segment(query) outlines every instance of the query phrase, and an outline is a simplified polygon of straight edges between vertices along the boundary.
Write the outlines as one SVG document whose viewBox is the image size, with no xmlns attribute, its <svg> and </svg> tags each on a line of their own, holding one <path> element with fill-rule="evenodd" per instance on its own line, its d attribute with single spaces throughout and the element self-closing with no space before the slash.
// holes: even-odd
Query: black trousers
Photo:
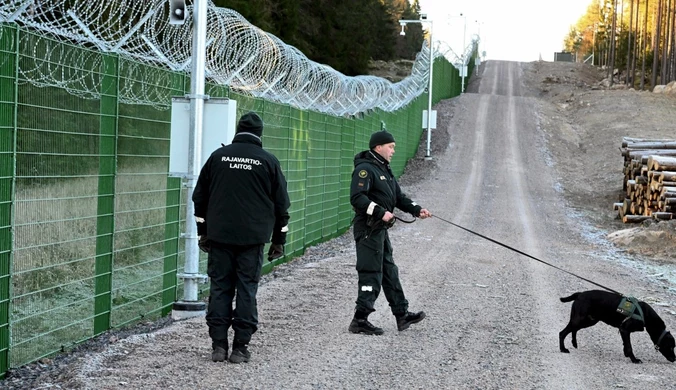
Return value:
<svg viewBox="0 0 676 390">
<path fill-rule="evenodd" d="M 248 344 L 252 336 L 257 330 L 258 321 L 256 297 L 262 269 L 264 244 L 247 246 L 217 244 L 212 242 L 208 260 L 208 268 L 207 272 L 210 279 L 210 295 L 206 318 L 210 336 L 214 345 L 227 344 L 227 335 L 229 327 L 233 327 L 235 343 Z M 235 308 L 231 305 L 235 299 Z"/>
<path fill-rule="evenodd" d="M 360 234 L 356 241 L 357 262 L 356 267 L 358 274 L 358 294 L 356 302 L 356 311 L 368 314 L 375 311 L 374 306 L 382 288 L 393 314 L 405 313 L 408 309 L 408 302 L 405 297 L 399 278 L 398 268 L 392 258 L 392 246 L 386 229 L 377 229 L 367 234 Z"/>
</svg>

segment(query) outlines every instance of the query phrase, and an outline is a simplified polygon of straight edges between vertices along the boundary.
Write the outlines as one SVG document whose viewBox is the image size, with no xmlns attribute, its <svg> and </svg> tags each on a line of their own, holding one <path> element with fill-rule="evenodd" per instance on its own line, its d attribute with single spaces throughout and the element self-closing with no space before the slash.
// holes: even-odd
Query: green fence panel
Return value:
<svg viewBox="0 0 676 390">
<path fill-rule="evenodd" d="M 19 66 L 62 75 L 65 88 L 47 87 L 40 88 L 20 79 L 17 100 L 16 165 L 14 207 L 14 248 L 12 265 L 11 330 L 11 365 L 16 366 L 52 353 L 93 336 L 95 289 L 96 244 L 101 116 L 100 101 L 83 97 L 96 88 L 86 83 L 100 79 L 99 66 L 102 62 L 100 53 L 57 41 L 23 30 L 18 62 Z M 79 58 L 80 69 L 73 64 L 61 64 L 45 61 L 56 50 L 66 58 Z"/>
<path fill-rule="evenodd" d="M 12 258 L 12 219 L 13 215 L 12 208 L 14 188 L 13 184 L 15 153 L 15 125 L 16 121 L 17 79 L 18 69 L 17 65 L 18 29 L 11 25 L 0 24 L 0 379 L 4 377 L 6 372 L 9 368 L 9 356 L 10 340 L 9 333 L 10 289 L 10 266 Z"/>
<path fill-rule="evenodd" d="M 181 204 L 181 179 L 174 177 L 167 178 L 166 195 L 166 203 L 164 234 L 164 252 L 162 286 L 162 304 L 161 315 L 164 316 L 172 312 L 173 304 L 177 299 L 178 295 L 177 287 L 178 279 L 177 277 L 180 247 L 181 242 L 180 238 Z M 179 73 L 173 73 L 171 76 L 171 92 L 172 96 L 180 96 L 184 94 L 185 76 Z M 167 158 L 165 170 L 169 172 L 169 161 Z M 200 260 L 200 269 L 206 269 L 206 264 L 203 268 Z"/>
<path fill-rule="evenodd" d="M 263 120 L 265 125 L 265 116 L 264 111 L 265 105 L 265 101 L 261 99 L 257 99 L 251 96 L 234 93 L 230 93 L 230 98 L 237 101 L 237 119 L 249 111 L 253 111 L 259 114 Z M 264 126 L 263 137 L 265 136 L 265 128 Z M 264 137 L 263 139 L 265 143 Z"/>
<path fill-rule="evenodd" d="M 324 179 L 326 172 L 325 160 L 326 132 L 325 115 L 310 111 L 308 124 L 309 138 L 307 160 L 307 187 L 305 221 L 305 246 L 313 245 L 321 241 L 322 237 L 323 221 Z"/>
<path fill-rule="evenodd" d="M 341 185 L 339 193 L 339 203 L 341 207 L 339 211 L 338 224 L 339 231 L 343 231 L 349 228 L 354 214 L 350 202 L 350 189 L 352 174 L 354 168 L 355 144 L 355 133 L 357 120 L 353 118 L 342 118 L 341 148 L 340 171 L 340 179 Z"/>
<path fill-rule="evenodd" d="M 353 149 L 354 155 L 360 152 L 369 149 L 368 143 L 372 132 L 371 129 L 371 125 L 369 119 L 368 121 L 366 116 L 355 121 L 355 130 L 354 151 Z"/>
<path fill-rule="evenodd" d="M 403 173 L 407 162 L 415 153 L 415 148 L 412 153 L 411 144 L 410 146 L 411 141 L 408 134 L 417 130 L 409 128 L 408 123 L 408 112 L 399 112 L 398 115 L 394 116 L 394 121 L 397 127 L 403 130 L 397 139 L 397 161 L 402 161 L 401 172 Z"/>
<path fill-rule="evenodd" d="M 177 299 L 177 289 L 178 277 L 177 279 L 179 246 L 181 210 L 181 178 L 167 178 L 166 199 L 165 223 L 164 234 L 164 252 L 162 282 L 162 304 L 161 315 L 164 316 L 171 313 L 173 304 Z"/>
<path fill-rule="evenodd" d="M 369 149 L 369 143 L 370 137 L 373 132 L 380 131 L 382 126 L 382 123 L 380 119 L 379 111 L 375 111 L 369 115 L 365 119 L 367 123 L 368 127 L 368 133 L 365 138 L 362 148 L 365 150 Z"/>
<path fill-rule="evenodd" d="M 460 74 L 457 68 L 450 63 L 446 63 L 445 65 L 447 69 L 446 79 L 450 86 L 450 93 L 449 97 L 456 96 L 460 94 L 461 82 Z"/>
<path fill-rule="evenodd" d="M 433 104 L 435 104 L 440 100 L 447 97 L 450 93 L 450 86 L 444 82 L 446 79 L 446 74 L 448 70 L 445 65 L 447 62 L 441 59 L 437 59 L 434 64 L 433 77 Z"/>
<path fill-rule="evenodd" d="M 476 62 L 475 62 L 478 55 L 478 53 L 477 48 L 475 48 L 470 57 L 468 65 L 468 71 L 466 81 L 465 85 L 466 83 L 466 87 L 467 85 L 471 76 L 476 68 Z"/>
<path fill-rule="evenodd" d="M 327 239 L 333 237 L 342 232 L 338 227 L 339 214 L 340 208 L 345 206 L 340 203 L 339 195 L 341 188 L 346 185 L 341 182 L 341 173 L 339 168 L 341 164 L 342 138 L 342 118 L 333 116 L 324 115 L 325 131 L 324 157 L 323 159 L 324 167 L 322 211 L 322 239 Z"/>
<path fill-rule="evenodd" d="M 407 126 L 402 125 L 401 115 L 398 113 L 382 112 L 380 116 L 381 121 L 381 125 L 385 127 L 388 131 L 392 133 L 395 139 L 396 148 L 395 149 L 395 153 L 390 164 L 392 170 L 395 175 L 398 176 L 402 174 L 408 159 L 406 146 L 408 142 L 407 139 L 408 130 Z"/>
<path fill-rule="evenodd" d="M 422 126 L 421 115 L 418 110 L 417 103 L 418 99 L 412 103 L 412 104 L 405 108 L 407 115 L 405 115 L 407 129 L 409 130 L 406 136 L 407 140 L 407 155 L 411 156 L 411 157 L 415 156 L 420 142 L 420 135 L 416 138 L 416 134 L 422 134 Z"/>
<path fill-rule="evenodd" d="M 280 162 L 283 172 L 287 172 L 289 168 L 290 142 L 291 140 L 289 136 L 291 132 L 290 125 L 289 110 L 288 106 L 270 102 L 265 102 L 263 106 L 263 111 L 259 113 L 264 121 L 263 144 L 265 149 L 275 155 Z M 266 272 L 273 267 L 273 263 L 265 262 L 263 271 Z M 266 254 L 269 247 L 269 243 L 264 250 Z M 288 255 L 288 249 L 285 245 L 285 250 Z M 282 258 L 275 263 L 283 261 Z"/>
<path fill-rule="evenodd" d="M 215 84 L 211 82 L 207 82 L 205 86 L 205 93 L 209 96 L 215 98 L 230 98 L 230 92 L 229 87 L 225 85 Z M 186 80 L 186 85 L 189 85 L 190 79 L 187 75 L 181 74 Z M 186 94 L 189 90 L 189 88 L 185 90 Z"/>
<path fill-rule="evenodd" d="M 288 256 L 300 255 L 305 249 L 306 226 L 307 182 L 309 139 L 309 124 L 308 113 L 295 108 L 289 107 L 289 151 L 284 172 L 287 180 L 288 192 L 291 201 L 289 227 L 285 249 Z"/>
<path fill-rule="evenodd" d="M 144 318 L 156 318 L 161 314 L 163 306 L 165 263 L 165 225 L 167 216 L 166 191 L 168 184 L 167 172 L 169 153 L 171 111 L 144 105 L 120 102 L 119 109 L 117 148 L 117 173 L 115 187 L 115 240 L 114 245 L 111 326 L 116 327 Z M 139 64 L 121 58 L 120 65 L 120 89 L 124 89 L 131 96 L 141 95 L 141 91 L 153 88 L 168 102 L 176 92 L 174 76 L 169 70 Z M 130 67 L 141 67 L 142 71 L 130 72 Z M 153 85 L 149 80 L 155 80 Z"/>
<path fill-rule="evenodd" d="M 264 120 L 264 128 L 263 137 L 265 149 L 275 155 L 280 162 L 285 172 L 289 158 L 289 150 L 290 132 L 289 124 L 290 120 L 289 115 L 289 107 L 271 102 L 265 102 L 263 112 L 259 113 Z"/>
</svg>

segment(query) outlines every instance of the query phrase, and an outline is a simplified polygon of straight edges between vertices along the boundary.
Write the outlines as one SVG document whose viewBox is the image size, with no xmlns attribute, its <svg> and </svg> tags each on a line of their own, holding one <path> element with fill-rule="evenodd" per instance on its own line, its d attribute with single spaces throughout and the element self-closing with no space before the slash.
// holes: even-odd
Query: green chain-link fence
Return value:
<svg viewBox="0 0 676 390">
<path fill-rule="evenodd" d="M 10 369 L 63 350 L 108 330 L 144 319 L 167 315 L 183 288 L 176 273 L 183 269 L 184 249 L 180 234 L 185 228 L 186 195 L 180 179 L 168 177 L 170 134 L 170 101 L 159 100 L 188 93 L 189 79 L 185 74 L 142 65 L 121 57 L 55 41 L 49 46 L 73 56 L 84 55 L 92 59 L 89 69 L 72 69 L 69 64 L 50 63 L 38 42 L 50 39 L 12 24 L 0 24 L 0 378 Z M 228 97 L 238 101 L 238 115 L 253 109 L 265 120 L 264 146 L 279 158 L 288 182 L 289 195 L 292 201 L 286 260 L 303 253 L 306 247 L 342 234 L 349 228 L 353 214 L 349 202 L 349 186 L 355 153 L 367 148 L 368 137 L 385 123 L 397 140 L 397 157 L 393 163 L 394 174 L 401 175 L 408 159 L 415 155 L 422 132 L 422 110 L 427 108 L 427 95 L 421 96 L 404 109 L 392 113 L 377 111 L 355 118 L 335 117 L 232 93 L 225 87 L 209 84 L 207 93 L 215 97 Z M 56 86 L 27 81 L 21 71 L 24 62 L 34 71 L 81 74 L 80 84 L 97 84 L 100 92 L 95 99 L 73 82 Z M 460 94 L 459 72 L 444 59 L 436 59 L 433 102 Z M 151 89 L 157 91 L 157 106 L 127 104 L 120 96 L 121 89 L 128 95 Z M 149 86 L 145 72 L 154 72 L 164 82 Z M 206 258 L 202 255 L 199 272 L 206 273 Z M 266 264 L 266 272 L 275 264 Z"/>
</svg>

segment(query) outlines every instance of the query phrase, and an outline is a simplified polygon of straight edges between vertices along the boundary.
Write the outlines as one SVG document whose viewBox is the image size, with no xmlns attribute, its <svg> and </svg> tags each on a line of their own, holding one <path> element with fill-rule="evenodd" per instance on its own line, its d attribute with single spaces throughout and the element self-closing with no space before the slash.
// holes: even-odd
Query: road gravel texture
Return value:
<svg viewBox="0 0 676 390">
<path fill-rule="evenodd" d="M 559 352 L 558 334 L 567 323 L 571 305 L 559 302 L 559 297 L 598 287 L 574 276 L 504 248 L 434 217 L 411 224 L 398 223 L 390 231 L 395 261 L 412 311 L 425 310 L 428 318 L 400 333 L 383 295 L 369 319 L 386 330 L 383 336 L 353 335 L 346 330 L 352 316 L 357 289 L 354 246 L 350 233 L 308 249 L 306 254 L 264 276 L 258 295 L 260 326 L 251 343 L 252 360 L 249 364 L 211 363 L 210 344 L 204 318 L 154 324 L 142 324 L 134 334 L 110 334 L 88 343 L 71 353 L 14 371 L 4 384 L 14 388 L 143 389 L 676 389 L 676 367 L 655 350 L 646 332 L 633 334 L 634 353 L 644 363 L 633 364 L 624 356 L 618 331 L 602 323 L 578 333 L 578 350 L 566 340 L 570 355 Z M 471 79 L 466 94 L 438 103 L 439 127 L 433 134 L 432 160 L 412 159 L 400 181 L 405 192 L 435 215 L 601 284 L 651 303 L 672 331 L 676 329 L 673 250 L 658 254 L 628 249 L 641 240 L 631 241 L 656 226 L 638 226 L 621 245 L 608 240 L 608 234 L 627 228 L 615 219 L 612 205 L 622 188 L 622 158 L 618 149 L 623 136 L 672 137 L 674 98 L 643 92 L 598 87 L 603 74 L 589 65 L 487 61 Z M 674 232 L 674 224 L 664 224 L 658 230 Z M 616 113 L 617 107 L 626 107 L 635 111 Z M 422 136 L 419 156 L 423 154 L 426 135 Z"/>
</svg>

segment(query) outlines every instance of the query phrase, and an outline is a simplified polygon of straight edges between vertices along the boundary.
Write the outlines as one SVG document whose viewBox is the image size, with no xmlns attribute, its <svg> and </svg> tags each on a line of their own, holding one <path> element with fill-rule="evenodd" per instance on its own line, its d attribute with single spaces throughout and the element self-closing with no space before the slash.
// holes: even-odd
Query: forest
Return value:
<svg viewBox="0 0 676 390">
<path fill-rule="evenodd" d="M 587 62 L 605 67 L 608 73 L 610 83 L 621 82 L 638 89 L 644 89 L 661 84 L 666 84 L 676 79 L 676 54 L 675 50 L 676 30 L 676 0 L 592 0 L 586 12 L 570 30 L 564 41 L 565 50 L 576 54 L 577 60 Z"/>
<path fill-rule="evenodd" d="M 406 36 L 400 36 L 398 19 L 420 19 L 420 6 L 418 0 L 344 0 L 339 1 L 327 0 L 212 0 L 216 6 L 235 10 L 252 24 L 267 32 L 276 36 L 286 43 L 298 49 L 311 60 L 327 65 L 348 76 L 364 75 L 368 73 L 368 64 L 370 60 L 414 59 L 422 47 L 424 36 L 421 24 L 409 24 Z"/>
</svg>

